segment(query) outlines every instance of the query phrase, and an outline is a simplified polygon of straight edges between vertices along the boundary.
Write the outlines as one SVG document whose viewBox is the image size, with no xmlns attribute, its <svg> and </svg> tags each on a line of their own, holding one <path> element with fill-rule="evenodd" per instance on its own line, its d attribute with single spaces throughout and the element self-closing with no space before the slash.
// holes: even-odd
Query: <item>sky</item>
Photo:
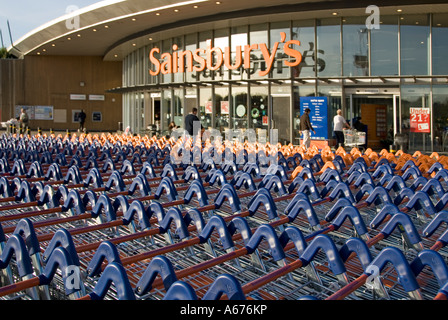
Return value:
<svg viewBox="0 0 448 320">
<path fill-rule="evenodd" d="M 29 32 L 52 20 L 56 19 L 68 13 L 67 10 L 70 6 L 74 6 L 82 8 L 102 1 L 99 0 L 20 0 L 0 0 L 0 29 L 4 44 L 0 43 L 0 47 L 3 46 L 8 47 L 11 45 L 10 36 L 7 23 L 8 19 L 10 27 L 12 39 L 14 43 Z"/>
</svg>

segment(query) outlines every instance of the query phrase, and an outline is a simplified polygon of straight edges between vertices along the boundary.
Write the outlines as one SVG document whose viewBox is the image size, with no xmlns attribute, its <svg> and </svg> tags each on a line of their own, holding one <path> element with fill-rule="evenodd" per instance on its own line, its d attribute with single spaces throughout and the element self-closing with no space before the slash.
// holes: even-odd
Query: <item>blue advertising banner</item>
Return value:
<svg viewBox="0 0 448 320">
<path fill-rule="evenodd" d="M 317 139 L 324 140 L 328 139 L 328 97 L 300 97 L 300 105 L 301 115 L 303 114 L 305 109 L 308 108 L 311 110 L 310 115 L 310 120 L 313 127 L 316 132 L 316 135 L 312 134 L 311 139 Z"/>
</svg>

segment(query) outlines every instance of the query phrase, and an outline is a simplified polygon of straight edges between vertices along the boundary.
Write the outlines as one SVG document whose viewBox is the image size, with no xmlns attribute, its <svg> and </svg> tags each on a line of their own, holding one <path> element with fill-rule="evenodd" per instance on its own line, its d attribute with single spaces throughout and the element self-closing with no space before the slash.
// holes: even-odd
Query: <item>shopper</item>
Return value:
<svg viewBox="0 0 448 320">
<path fill-rule="evenodd" d="M 79 122 L 80 124 L 78 132 L 79 131 L 85 131 L 85 126 L 84 126 L 86 118 L 87 117 L 85 112 L 83 109 L 79 115 Z"/>
<path fill-rule="evenodd" d="M 311 135 L 310 133 L 312 130 L 315 135 L 316 133 L 313 127 L 312 127 L 309 114 L 310 114 L 310 109 L 306 108 L 303 114 L 300 119 L 300 131 L 302 132 L 303 136 L 303 144 L 307 150 L 310 146 L 311 142 Z"/>
<path fill-rule="evenodd" d="M 342 110 L 338 109 L 336 114 L 333 120 L 333 129 L 336 139 L 336 145 L 337 149 L 340 146 L 344 147 L 344 142 L 345 142 L 343 130 L 348 129 L 350 129 L 350 127 L 345 119 L 342 115 Z"/>
<path fill-rule="evenodd" d="M 195 122 L 199 122 L 199 128 L 202 129 L 202 124 L 200 124 L 200 121 L 198 117 L 197 116 L 198 110 L 197 108 L 193 108 L 191 113 L 186 116 L 185 121 L 185 129 L 188 133 L 190 136 L 197 135 L 198 132 L 194 132 L 194 124 Z"/>
<path fill-rule="evenodd" d="M 171 136 L 172 135 L 174 134 L 172 133 L 180 127 L 176 125 L 174 121 L 172 121 L 168 126 L 168 132 L 167 137 Z"/>
<path fill-rule="evenodd" d="M 29 118 L 27 113 L 23 107 L 21 110 L 21 112 L 19 117 L 20 127 L 20 133 L 26 134 L 28 130 L 29 126 L 28 127 Z"/>
</svg>

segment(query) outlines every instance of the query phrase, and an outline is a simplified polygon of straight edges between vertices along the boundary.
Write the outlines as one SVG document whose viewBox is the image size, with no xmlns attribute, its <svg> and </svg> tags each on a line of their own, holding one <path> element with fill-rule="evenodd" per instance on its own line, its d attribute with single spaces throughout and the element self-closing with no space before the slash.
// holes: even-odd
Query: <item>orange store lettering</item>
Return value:
<svg viewBox="0 0 448 320">
<path fill-rule="evenodd" d="M 272 69 L 277 52 L 281 44 L 283 44 L 283 53 L 292 59 L 290 61 L 286 60 L 284 62 L 285 66 L 293 67 L 298 66 L 302 61 L 302 54 L 292 46 L 300 46 L 300 41 L 296 40 L 291 40 L 286 42 L 286 34 L 281 32 L 281 42 L 276 42 L 270 52 L 265 43 L 255 44 L 250 44 L 243 46 L 236 46 L 234 54 L 229 46 L 223 49 L 217 47 L 207 46 L 207 49 L 199 48 L 193 51 L 187 50 L 181 52 L 176 44 L 172 45 L 173 53 L 166 52 L 161 54 L 159 48 L 154 48 L 150 51 L 149 58 L 154 68 L 149 70 L 151 76 L 156 76 L 160 74 L 180 73 L 189 72 L 201 72 L 207 69 L 211 71 L 219 70 L 223 66 L 230 70 L 236 70 L 242 68 L 247 69 L 251 69 L 251 52 L 255 50 L 260 50 L 266 67 L 258 72 L 260 76 L 266 76 Z M 236 56 L 232 60 L 232 53 Z M 156 57 L 160 55 L 160 58 Z"/>
</svg>

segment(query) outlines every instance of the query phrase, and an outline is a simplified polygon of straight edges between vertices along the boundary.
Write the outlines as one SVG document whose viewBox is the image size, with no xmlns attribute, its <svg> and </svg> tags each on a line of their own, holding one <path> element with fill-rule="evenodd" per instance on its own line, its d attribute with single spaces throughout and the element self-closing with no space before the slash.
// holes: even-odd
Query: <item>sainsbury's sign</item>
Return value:
<svg viewBox="0 0 448 320">
<path fill-rule="evenodd" d="M 251 68 L 252 51 L 257 50 L 261 51 L 266 68 L 258 72 L 260 76 L 266 76 L 272 70 L 277 52 L 283 43 L 283 53 L 290 58 L 289 62 L 286 58 L 283 62 L 286 66 L 293 67 L 298 66 L 302 61 L 302 54 L 293 46 L 301 46 L 300 41 L 296 40 L 292 40 L 286 41 L 286 33 L 281 32 L 281 41 L 275 43 L 270 51 L 265 43 L 255 44 L 249 44 L 244 46 L 236 46 L 235 53 L 232 53 L 230 47 L 223 48 L 208 46 L 205 48 L 199 48 L 193 51 L 187 50 L 181 52 L 175 43 L 172 48 L 172 53 L 165 52 L 160 55 L 160 59 L 155 56 L 160 54 L 160 48 L 154 48 L 150 51 L 149 58 L 152 65 L 149 71 L 152 76 L 156 76 L 160 74 L 182 73 L 189 72 L 202 72 L 207 69 L 211 71 L 216 71 L 223 67 L 233 71 L 242 68 L 247 69 Z M 236 54 L 233 58 L 231 54 Z"/>
</svg>

